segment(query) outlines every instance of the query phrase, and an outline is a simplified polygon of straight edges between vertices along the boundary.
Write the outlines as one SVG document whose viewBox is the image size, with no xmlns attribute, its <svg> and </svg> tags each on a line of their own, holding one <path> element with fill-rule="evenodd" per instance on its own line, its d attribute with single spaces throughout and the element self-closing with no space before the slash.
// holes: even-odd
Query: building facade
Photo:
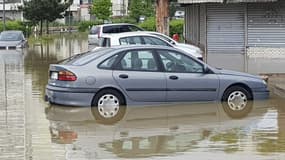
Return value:
<svg viewBox="0 0 285 160">
<path fill-rule="evenodd" d="M 177 1 L 185 7 L 185 37 L 186 41 L 200 46 L 205 52 L 209 60 L 219 54 L 229 55 L 233 56 L 237 55 L 258 56 L 270 56 L 268 57 L 279 55 L 285 53 L 285 2 L 280 0 L 227 0 L 225 3 L 225 0 L 179 0 Z"/>
<path fill-rule="evenodd" d="M 66 23 L 66 24 L 75 22 L 76 21 L 85 21 L 94 20 L 95 16 L 90 15 L 90 7 L 92 6 L 93 0 L 73 0 L 73 4 L 68 8 L 65 15 L 68 15 L 63 19 L 56 20 L 61 23 Z M 18 6 L 22 6 L 24 1 L 25 0 L 5 0 L 5 18 L 8 20 L 19 20 L 24 21 L 23 12 L 19 11 Z M 128 12 L 128 0 L 112 0 L 112 16 L 115 17 L 126 16 Z M 4 19 L 3 18 L 3 11 L 4 9 L 3 0 L 0 0 L 0 20 Z"/>
<path fill-rule="evenodd" d="M 21 22 L 24 18 L 23 19 L 23 14 L 20 10 L 19 12 L 18 6 L 21 6 L 23 4 L 23 0 L 5 0 L 5 18 L 8 20 L 21 20 Z M 4 10 L 3 0 L 0 0 L 0 19 L 3 20 L 3 8 Z"/>
</svg>

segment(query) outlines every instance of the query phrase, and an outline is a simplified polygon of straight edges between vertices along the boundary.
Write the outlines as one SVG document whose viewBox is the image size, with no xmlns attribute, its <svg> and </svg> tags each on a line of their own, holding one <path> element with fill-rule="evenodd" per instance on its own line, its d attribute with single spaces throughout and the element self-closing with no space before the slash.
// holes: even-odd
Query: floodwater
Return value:
<svg viewBox="0 0 285 160">
<path fill-rule="evenodd" d="M 285 100 L 273 95 L 266 101 L 256 101 L 251 109 L 238 114 L 224 108 L 222 103 L 185 104 L 179 105 L 136 107 L 128 107 L 122 119 L 112 124 L 104 124 L 97 122 L 92 109 L 87 107 L 76 107 L 49 105 L 44 100 L 44 91 L 48 76 L 48 67 L 50 63 L 54 63 L 71 55 L 88 50 L 87 39 L 60 37 L 46 44 L 40 45 L 31 45 L 29 49 L 22 52 L 14 51 L 0 51 L 0 159 L 7 160 L 66 160 L 121 159 L 133 159 L 137 158 L 144 159 L 221 159 L 225 160 L 232 159 L 277 159 L 285 159 Z M 249 71 L 255 73 L 262 73 L 274 71 L 283 66 L 277 64 L 282 63 L 283 59 L 263 59 L 259 62 L 255 59 L 245 60 L 239 66 L 235 63 L 228 67 L 236 70 Z M 227 60 L 220 59 L 221 67 L 229 65 L 221 63 Z M 270 61 L 277 61 L 271 68 Z M 261 63 L 267 64 L 265 69 Z"/>
</svg>

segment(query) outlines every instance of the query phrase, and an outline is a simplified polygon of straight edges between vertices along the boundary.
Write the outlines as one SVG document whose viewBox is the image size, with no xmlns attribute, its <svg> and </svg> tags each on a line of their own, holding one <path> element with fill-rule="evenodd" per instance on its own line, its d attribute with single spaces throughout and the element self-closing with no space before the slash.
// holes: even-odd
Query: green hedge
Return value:
<svg viewBox="0 0 285 160">
<path fill-rule="evenodd" d="M 169 32 L 171 33 L 169 33 L 171 36 L 176 33 L 180 35 L 181 35 L 180 37 L 183 35 L 184 20 L 172 20 L 171 22 L 170 20 Z"/>
<path fill-rule="evenodd" d="M 170 30 L 169 33 L 171 37 L 173 34 L 177 33 L 182 36 L 183 34 L 184 20 L 171 20 L 169 26 L 170 24 L 169 29 Z M 156 21 L 154 17 L 150 17 L 152 18 L 149 18 L 144 22 L 138 25 L 142 28 L 148 31 L 156 31 Z"/>
<path fill-rule="evenodd" d="M 94 25 L 98 24 L 99 23 L 92 21 L 83 21 L 78 24 L 78 29 L 80 32 L 84 32 L 90 29 L 88 28 L 93 26 Z"/>
<path fill-rule="evenodd" d="M 25 32 L 25 27 L 24 23 L 23 23 L 20 21 L 6 21 L 6 30 L 23 30 L 21 31 Z M 3 31 L 3 25 L 0 25 L 0 31 Z M 1 23 L 3 24 L 2 20 Z"/>
<path fill-rule="evenodd" d="M 115 17 L 117 18 L 113 18 L 111 19 L 112 23 L 127 23 L 136 24 L 136 20 L 132 18 L 128 17 Z"/>
<path fill-rule="evenodd" d="M 148 17 L 145 21 L 139 24 L 140 27 L 148 31 L 156 31 L 156 21 L 154 17 Z"/>
</svg>

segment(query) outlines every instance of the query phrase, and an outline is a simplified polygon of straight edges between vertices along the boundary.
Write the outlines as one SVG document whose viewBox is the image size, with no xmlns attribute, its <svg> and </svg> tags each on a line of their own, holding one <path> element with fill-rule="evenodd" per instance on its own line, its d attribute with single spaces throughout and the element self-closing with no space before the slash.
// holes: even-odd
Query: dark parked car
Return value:
<svg viewBox="0 0 285 160">
<path fill-rule="evenodd" d="M 203 62 L 188 54 L 180 50 L 174 48 L 162 46 L 148 46 L 144 45 L 140 46 L 131 46 L 123 45 L 114 47 L 100 49 L 93 52 L 77 55 L 68 59 L 60 64 L 51 64 L 49 70 L 50 79 L 46 88 L 46 99 L 51 103 L 66 105 L 83 106 L 93 106 L 97 107 L 98 117 L 105 119 L 117 119 L 124 110 L 124 105 L 136 105 L 155 104 L 179 102 L 216 101 L 225 101 L 228 108 L 234 110 L 242 110 L 246 109 L 252 105 L 251 99 L 264 99 L 268 97 L 269 93 L 266 82 L 259 77 L 250 74 L 218 69 L 211 67 Z"/>
<path fill-rule="evenodd" d="M 3 50 L 19 49 L 27 47 L 27 40 L 26 40 L 22 31 L 14 30 L 10 30 L 8 31 L 4 31 L 0 33 L 0 49 Z"/>
</svg>

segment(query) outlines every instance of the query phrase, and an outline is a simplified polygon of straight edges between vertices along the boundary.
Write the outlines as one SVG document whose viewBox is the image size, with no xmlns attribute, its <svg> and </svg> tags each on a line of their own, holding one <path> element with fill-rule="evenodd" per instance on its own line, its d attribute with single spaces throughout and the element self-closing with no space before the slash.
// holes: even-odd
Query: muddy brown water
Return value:
<svg viewBox="0 0 285 160">
<path fill-rule="evenodd" d="M 76 160 L 95 159 L 133 159 L 137 158 L 150 159 L 258 159 L 285 159 L 285 100 L 273 95 L 267 101 L 255 101 L 253 107 L 248 111 L 238 115 L 224 108 L 221 103 L 206 103 L 141 107 L 128 107 L 121 121 L 111 124 L 100 124 L 94 116 L 94 110 L 87 107 L 76 107 L 49 105 L 44 100 L 44 91 L 48 76 L 47 72 L 49 64 L 90 49 L 86 39 L 72 39 L 61 37 L 47 44 L 30 46 L 30 48 L 23 51 L 0 51 L 0 160 L 18 160 L 22 159 L 37 160 L 59 160 L 72 159 Z M 239 64 L 234 64 L 228 68 L 257 74 L 259 73 L 282 72 L 276 62 L 270 69 L 270 61 L 279 61 L 265 58 L 260 61 L 251 59 Z M 261 63 L 267 64 L 266 70 Z M 230 62 L 221 59 L 220 62 Z M 279 59 L 281 64 L 284 59 Z M 226 66 L 230 64 L 219 64 Z"/>
</svg>

